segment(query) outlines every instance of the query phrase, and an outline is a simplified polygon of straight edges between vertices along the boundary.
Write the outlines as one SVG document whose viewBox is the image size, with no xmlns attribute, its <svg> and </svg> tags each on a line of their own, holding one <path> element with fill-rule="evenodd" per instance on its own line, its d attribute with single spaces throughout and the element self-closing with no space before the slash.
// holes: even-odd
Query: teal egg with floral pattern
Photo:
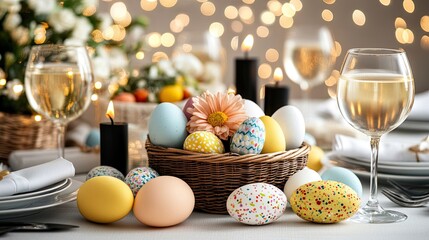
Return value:
<svg viewBox="0 0 429 240">
<path fill-rule="evenodd" d="M 251 117 L 244 121 L 239 127 L 233 136 L 230 146 L 230 151 L 241 155 L 248 154 L 257 154 L 261 153 L 264 145 L 265 139 L 265 127 L 263 123 L 260 119 L 255 117 Z"/>
<path fill-rule="evenodd" d="M 153 169 L 149 167 L 139 167 L 132 169 L 126 176 L 124 182 L 129 186 L 132 191 L 135 197 L 137 193 L 143 186 L 145 184 L 151 180 L 159 176 L 158 172 L 157 172 Z"/>
</svg>

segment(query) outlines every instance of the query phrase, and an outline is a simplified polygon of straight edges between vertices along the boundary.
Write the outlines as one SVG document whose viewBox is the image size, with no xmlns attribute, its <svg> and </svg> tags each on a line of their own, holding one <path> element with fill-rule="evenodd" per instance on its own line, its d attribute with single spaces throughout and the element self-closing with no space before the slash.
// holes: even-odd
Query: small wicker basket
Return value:
<svg viewBox="0 0 429 240">
<path fill-rule="evenodd" d="M 168 148 L 152 145 L 148 137 L 146 144 L 146 148 L 149 159 L 149 165 L 161 175 L 169 175 L 178 177 L 185 181 L 193 190 L 195 197 L 195 209 L 209 213 L 226 214 L 226 201 L 231 192 L 237 188 L 250 183 L 262 182 L 272 184 L 283 190 L 286 180 L 297 171 L 300 170 L 306 166 L 310 146 L 305 143 L 299 148 L 286 151 L 267 154 L 249 155 L 240 155 L 228 153 L 222 154 L 203 154 L 180 149 Z"/>
<path fill-rule="evenodd" d="M 57 137 L 54 124 L 46 119 L 36 122 L 33 117 L 25 115 L 12 114 L 0 112 L 0 162 L 7 162 L 10 153 L 15 150 L 45 148 L 55 148 L 57 145 Z"/>
</svg>

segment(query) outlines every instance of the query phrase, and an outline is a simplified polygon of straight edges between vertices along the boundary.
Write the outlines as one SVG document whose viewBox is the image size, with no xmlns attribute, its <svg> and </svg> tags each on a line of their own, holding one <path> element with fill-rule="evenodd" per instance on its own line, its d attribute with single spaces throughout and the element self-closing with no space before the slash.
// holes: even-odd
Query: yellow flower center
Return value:
<svg viewBox="0 0 429 240">
<path fill-rule="evenodd" d="M 227 115 L 225 113 L 221 112 L 218 111 L 210 114 L 207 120 L 207 122 L 213 126 L 222 126 L 228 119 Z"/>
</svg>

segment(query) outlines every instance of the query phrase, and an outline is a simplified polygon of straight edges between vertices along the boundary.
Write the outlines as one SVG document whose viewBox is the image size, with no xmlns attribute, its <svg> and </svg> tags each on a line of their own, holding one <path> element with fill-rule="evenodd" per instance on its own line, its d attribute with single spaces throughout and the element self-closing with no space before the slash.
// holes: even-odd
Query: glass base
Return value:
<svg viewBox="0 0 429 240">
<path fill-rule="evenodd" d="M 389 210 L 385 210 L 379 206 L 378 207 L 377 209 L 369 208 L 365 207 L 359 210 L 350 220 L 354 222 L 365 223 L 392 223 L 405 221 L 407 219 L 407 215 L 404 214 L 400 212 Z"/>
</svg>

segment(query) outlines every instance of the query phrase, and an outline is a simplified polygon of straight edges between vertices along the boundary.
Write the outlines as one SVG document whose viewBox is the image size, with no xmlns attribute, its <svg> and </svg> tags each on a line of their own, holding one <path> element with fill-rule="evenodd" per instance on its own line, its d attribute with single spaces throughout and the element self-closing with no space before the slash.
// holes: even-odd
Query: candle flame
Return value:
<svg viewBox="0 0 429 240">
<path fill-rule="evenodd" d="M 113 103 L 111 100 L 108 105 L 107 111 L 106 112 L 106 116 L 111 119 L 114 119 L 114 108 Z"/>
<path fill-rule="evenodd" d="M 279 67 L 277 67 L 274 72 L 273 74 L 273 78 L 275 82 L 279 82 L 283 80 L 283 73 L 281 68 Z"/>
<path fill-rule="evenodd" d="M 254 41 L 254 39 L 252 35 L 250 34 L 248 35 L 247 35 L 243 41 L 242 45 L 241 46 L 242 51 L 244 52 L 248 52 L 252 49 Z"/>
</svg>

